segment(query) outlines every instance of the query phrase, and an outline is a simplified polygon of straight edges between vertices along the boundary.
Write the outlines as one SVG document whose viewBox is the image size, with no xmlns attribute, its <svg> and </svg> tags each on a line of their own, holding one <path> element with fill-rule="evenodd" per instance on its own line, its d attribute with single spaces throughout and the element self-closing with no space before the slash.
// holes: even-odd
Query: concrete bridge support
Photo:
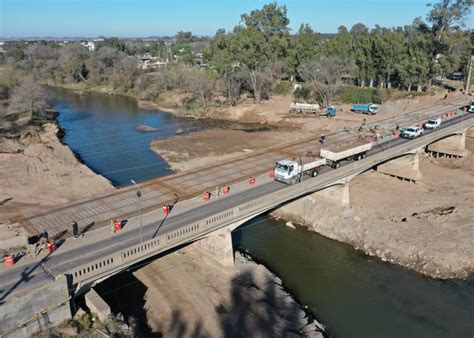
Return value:
<svg viewBox="0 0 474 338">
<path fill-rule="evenodd" d="M 72 318 L 68 282 L 65 276 L 58 276 L 54 282 L 49 283 L 43 287 L 25 295 L 20 298 L 13 298 L 6 303 L 0 305 L 0 337 L 28 337 L 35 333 L 57 325 L 66 320 Z"/>
<path fill-rule="evenodd" d="M 90 290 L 90 291 L 86 293 L 85 297 L 85 301 L 87 306 L 90 310 L 91 312 L 96 314 L 99 319 L 99 320 L 104 321 L 106 320 L 108 316 L 112 313 L 110 307 L 98 293 L 93 289 Z"/>
<path fill-rule="evenodd" d="M 316 192 L 309 197 L 315 199 L 320 199 L 324 201 L 341 207 L 345 209 L 350 209 L 349 185 L 349 181 L 343 183 L 328 187 L 322 190 Z"/>
<path fill-rule="evenodd" d="M 466 131 L 459 134 L 451 136 L 433 143 L 427 146 L 427 150 L 432 156 L 437 157 L 455 157 L 455 158 L 467 156 L 469 154 L 469 150 L 465 148 L 466 138 Z"/>
<path fill-rule="evenodd" d="M 202 250 L 209 254 L 209 256 L 213 258 L 223 266 L 230 267 L 234 265 L 234 254 L 233 250 L 231 230 L 229 227 L 225 227 L 214 232 L 207 237 L 203 238 L 196 243 Z"/>
<path fill-rule="evenodd" d="M 419 168 L 420 152 L 422 151 L 419 149 L 413 152 L 415 153 L 410 153 L 398 158 L 394 159 L 382 164 L 378 165 L 376 171 L 395 177 L 415 182 L 422 178 L 422 174 Z"/>
</svg>

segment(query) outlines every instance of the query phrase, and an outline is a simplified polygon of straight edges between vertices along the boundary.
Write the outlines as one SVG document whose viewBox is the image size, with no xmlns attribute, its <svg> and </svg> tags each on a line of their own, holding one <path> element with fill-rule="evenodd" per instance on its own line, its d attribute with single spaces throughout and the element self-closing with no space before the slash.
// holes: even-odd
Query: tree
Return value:
<svg viewBox="0 0 474 338">
<path fill-rule="evenodd" d="M 345 74 L 353 69 L 354 65 L 352 60 L 336 54 L 334 55 L 323 54 L 317 58 L 302 64 L 299 68 L 299 72 L 305 80 L 310 82 L 316 85 L 316 89 L 323 106 L 329 106 L 332 102 L 339 88 L 341 77 Z"/>
<path fill-rule="evenodd" d="M 304 62 L 308 61 L 318 55 L 320 51 L 320 38 L 319 34 L 315 33 L 311 27 L 307 24 L 301 24 L 299 29 L 298 34 L 292 37 L 290 46 L 287 57 L 285 61 L 285 68 L 289 76 L 293 78 L 297 74 L 297 70 L 300 65 Z"/>
<path fill-rule="evenodd" d="M 48 96 L 46 92 L 42 86 L 36 81 L 31 77 L 27 77 L 17 86 L 12 90 L 9 109 L 13 111 L 32 114 L 36 113 L 40 113 L 44 111 L 48 106 L 47 102 Z"/>
<path fill-rule="evenodd" d="M 450 30 L 457 29 L 461 26 L 463 26 L 466 19 L 471 10 L 472 0 L 440 0 L 436 3 L 431 3 L 427 5 L 432 8 L 426 17 L 427 22 L 431 24 L 431 28 L 421 22 L 419 25 L 420 30 L 428 31 L 430 32 L 431 44 L 429 45 L 430 61 L 427 86 L 429 91 L 433 79 L 439 74 L 442 67 L 439 63 L 440 57 L 449 50 L 449 36 Z"/>
</svg>

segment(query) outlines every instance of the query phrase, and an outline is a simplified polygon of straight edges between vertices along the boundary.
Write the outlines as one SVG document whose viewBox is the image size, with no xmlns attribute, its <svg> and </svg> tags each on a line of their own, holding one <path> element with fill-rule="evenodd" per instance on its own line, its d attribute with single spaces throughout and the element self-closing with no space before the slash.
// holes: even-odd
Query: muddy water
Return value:
<svg viewBox="0 0 474 338">
<path fill-rule="evenodd" d="M 253 257 L 264 263 L 283 280 L 284 285 L 325 324 L 331 336 L 348 338 L 353 337 L 474 337 L 474 282 L 452 281 L 447 282 L 428 279 L 402 268 L 365 256 L 346 245 L 330 240 L 301 228 L 289 229 L 284 223 L 264 216 L 237 229 L 233 235 L 234 245 L 250 252 Z M 83 159 L 86 164 L 118 185 L 127 185 L 131 179 L 139 181 L 170 174 L 166 161 L 149 149 L 149 142 L 156 137 L 167 137 L 174 134 L 178 128 L 188 131 L 217 127 L 234 128 L 225 124 L 212 124 L 175 118 L 165 113 L 142 110 L 138 108 L 135 101 L 125 97 L 97 94 L 77 95 L 61 90 L 55 90 L 57 106 L 60 113 L 58 120 L 66 132 L 64 141 Z M 143 299 L 137 299 L 136 306 L 128 306 L 132 300 L 123 301 L 123 293 L 138 295 L 144 294 L 140 282 L 126 283 L 131 278 L 129 271 L 105 281 L 110 289 L 116 290 L 116 296 L 109 293 L 106 297 L 114 309 L 139 318 L 144 324 Z M 142 123 L 158 129 L 153 133 L 141 133 L 134 129 Z"/>
</svg>

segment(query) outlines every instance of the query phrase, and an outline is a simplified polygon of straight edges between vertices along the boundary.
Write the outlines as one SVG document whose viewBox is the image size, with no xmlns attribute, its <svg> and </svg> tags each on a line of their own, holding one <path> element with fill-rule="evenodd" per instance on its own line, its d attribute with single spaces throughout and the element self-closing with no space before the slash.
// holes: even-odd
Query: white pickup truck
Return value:
<svg viewBox="0 0 474 338">
<path fill-rule="evenodd" d="M 470 113 L 474 113 L 474 100 L 470 101 L 470 102 L 468 106 L 468 110 Z"/>
</svg>

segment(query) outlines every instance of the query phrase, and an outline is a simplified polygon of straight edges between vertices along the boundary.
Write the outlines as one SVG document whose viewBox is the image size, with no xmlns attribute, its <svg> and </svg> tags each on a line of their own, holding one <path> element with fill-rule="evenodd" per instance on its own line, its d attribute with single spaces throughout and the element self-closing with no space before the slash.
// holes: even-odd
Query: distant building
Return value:
<svg viewBox="0 0 474 338">
<path fill-rule="evenodd" d="M 95 42 L 93 41 L 89 41 L 85 42 L 82 42 L 81 45 L 85 47 L 91 52 L 95 51 Z"/>
</svg>

